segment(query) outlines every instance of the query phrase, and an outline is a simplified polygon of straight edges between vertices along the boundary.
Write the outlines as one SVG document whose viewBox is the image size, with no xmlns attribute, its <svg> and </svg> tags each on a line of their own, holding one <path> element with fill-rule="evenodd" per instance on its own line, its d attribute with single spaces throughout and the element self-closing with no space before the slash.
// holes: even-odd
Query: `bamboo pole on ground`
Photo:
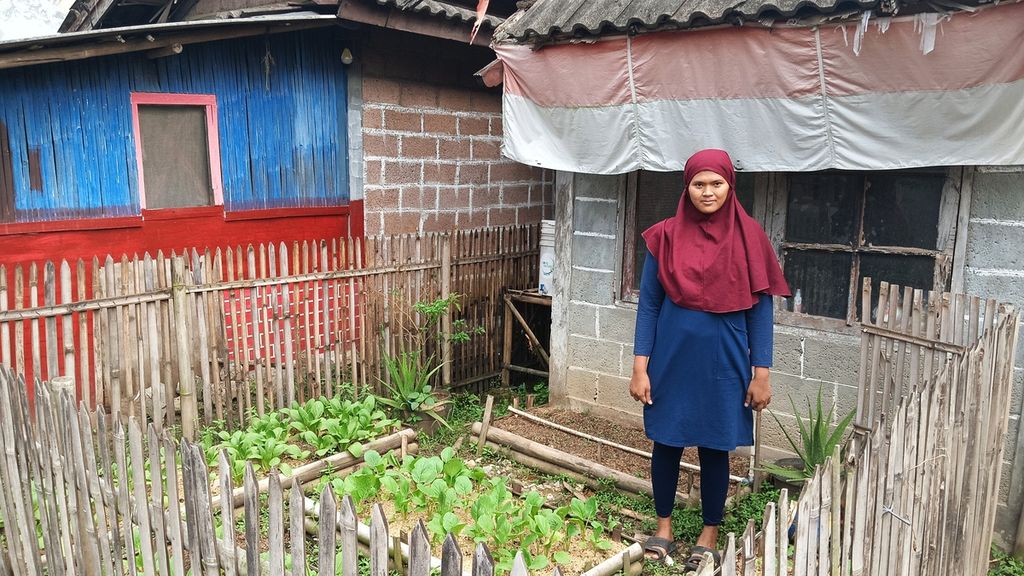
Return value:
<svg viewBox="0 0 1024 576">
<path fill-rule="evenodd" d="M 652 495 L 650 482 L 602 465 L 521 437 L 507 431 L 491 426 L 487 435 L 488 440 L 495 444 L 505 446 L 517 453 L 535 458 L 574 472 L 578 474 L 586 475 L 596 478 L 609 478 L 618 487 L 634 493 Z M 480 422 L 475 422 L 473 426 L 473 434 L 479 434 L 482 426 Z"/>
<path fill-rule="evenodd" d="M 511 413 L 531 421 L 575 436 L 589 440 L 633 454 L 649 459 L 653 456 L 651 453 L 579 431 L 556 423 L 518 409 L 510 405 L 507 410 Z M 699 472 L 700 470 L 699 466 L 684 462 L 680 462 L 679 467 L 682 469 Z M 741 484 L 745 484 L 749 482 L 749 478 L 744 478 L 730 474 L 729 478 L 731 482 L 736 482 Z"/>
</svg>

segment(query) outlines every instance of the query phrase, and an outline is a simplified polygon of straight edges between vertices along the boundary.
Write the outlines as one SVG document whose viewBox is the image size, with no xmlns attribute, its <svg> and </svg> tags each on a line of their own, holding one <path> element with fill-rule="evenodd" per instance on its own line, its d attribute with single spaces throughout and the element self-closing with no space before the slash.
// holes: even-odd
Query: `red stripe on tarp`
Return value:
<svg viewBox="0 0 1024 576">
<path fill-rule="evenodd" d="M 959 13 L 946 20 L 940 20 L 935 35 L 934 49 L 925 55 L 921 47 L 921 34 L 912 18 L 894 18 L 885 33 L 880 32 L 877 20 L 872 20 L 865 31 L 859 56 L 852 49 L 856 25 L 821 27 L 821 39 L 826 83 L 830 97 L 873 93 L 951 91 L 988 85 L 1006 84 L 1024 79 L 1024 3 L 1003 5 L 982 10 L 975 14 Z"/>
<path fill-rule="evenodd" d="M 805 29 L 730 28 L 699 31 L 690 31 L 654 34 L 636 37 L 632 43 L 635 81 L 638 101 L 681 100 L 720 98 L 732 99 L 749 98 L 799 98 L 821 92 L 814 36 Z"/>
<path fill-rule="evenodd" d="M 651 33 L 630 39 L 614 38 L 593 43 L 549 46 L 536 51 L 526 46 L 499 45 L 494 49 L 505 64 L 505 93 L 524 97 L 544 108 L 569 108 L 613 106 L 632 104 L 631 81 L 639 103 L 672 100 L 805 98 L 822 92 L 821 77 L 825 79 L 825 90 L 831 98 L 872 93 L 951 91 L 982 86 L 1006 84 L 1024 79 L 1024 2 L 985 9 L 975 14 L 958 13 L 938 24 L 934 49 L 925 55 L 920 44 L 922 32 L 914 17 L 891 19 L 886 32 L 880 32 L 877 19 L 870 21 L 862 41 L 859 55 L 853 52 L 856 24 L 821 26 L 820 31 L 822 65 L 819 69 L 814 27 L 773 28 L 742 27 Z"/>
<path fill-rule="evenodd" d="M 591 107 L 631 103 L 628 73 L 628 58 L 625 38 L 617 38 L 584 45 L 571 44 L 550 46 L 536 51 L 527 46 L 504 45 L 495 47 L 495 51 L 504 63 L 504 89 L 506 93 L 521 95 L 542 106 L 551 107 Z"/>
</svg>

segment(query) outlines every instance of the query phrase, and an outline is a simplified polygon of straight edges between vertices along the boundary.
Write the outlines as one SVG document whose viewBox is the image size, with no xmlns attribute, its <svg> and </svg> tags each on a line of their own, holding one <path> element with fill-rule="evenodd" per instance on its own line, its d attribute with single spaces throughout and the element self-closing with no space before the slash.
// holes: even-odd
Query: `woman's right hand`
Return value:
<svg viewBox="0 0 1024 576">
<path fill-rule="evenodd" d="M 647 365 L 648 357 L 644 356 L 636 356 L 634 360 L 634 365 L 630 382 L 629 391 L 634 400 L 640 401 L 647 405 L 653 404 L 651 397 L 651 389 L 650 380 L 647 373 Z"/>
<path fill-rule="evenodd" d="M 633 374 L 630 381 L 630 393 L 634 400 L 640 401 L 648 405 L 652 404 L 650 397 L 650 380 L 646 373 L 641 374 Z"/>
</svg>

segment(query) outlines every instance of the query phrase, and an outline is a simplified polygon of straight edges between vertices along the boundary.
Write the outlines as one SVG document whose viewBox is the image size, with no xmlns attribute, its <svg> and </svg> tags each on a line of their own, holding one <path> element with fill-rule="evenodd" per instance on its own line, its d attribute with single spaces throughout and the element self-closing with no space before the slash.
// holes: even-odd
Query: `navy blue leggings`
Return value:
<svg viewBox="0 0 1024 576">
<path fill-rule="evenodd" d="M 729 479 L 729 453 L 725 451 L 699 447 L 698 452 L 700 464 L 700 480 L 702 511 L 704 525 L 717 526 L 722 522 Z M 657 516 L 664 518 L 670 517 L 673 510 L 680 472 L 679 464 L 684 448 L 669 446 L 654 442 L 651 465 L 651 476 Z"/>
</svg>

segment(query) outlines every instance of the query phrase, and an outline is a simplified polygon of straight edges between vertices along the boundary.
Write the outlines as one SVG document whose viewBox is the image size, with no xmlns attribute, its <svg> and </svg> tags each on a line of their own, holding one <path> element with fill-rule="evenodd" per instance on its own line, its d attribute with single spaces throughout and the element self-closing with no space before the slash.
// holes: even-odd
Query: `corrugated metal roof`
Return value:
<svg viewBox="0 0 1024 576">
<path fill-rule="evenodd" d="M 213 28 L 226 28 L 234 26 L 245 26 L 316 22 L 328 26 L 337 21 L 337 16 L 326 16 L 310 12 L 294 12 L 286 14 L 248 17 L 235 19 L 199 20 L 109 28 L 55 34 L 41 37 L 29 38 L 0 42 L 0 53 L 22 50 L 38 50 L 52 47 L 85 45 L 91 42 L 100 42 L 109 41 L 122 43 L 129 37 L 189 31 Z"/>
<path fill-rule="evenodd" d="M 537 0 L 531 7 L 508 18 L 496 34 L 497 41 L 513 39 L 522 42 L 542 42 L 565 37 L 593 36 L 626 32 L 633 28 L 652 30 L 662 28 L 687 28 L 729 22 L 759 20 L 765 18 L 777 19 L 818 14 L 828 14 L 845 10 L 862 10 L 876 7 L 880 0 Z"/>
<path fill-rule="evenodd" d="M 446 2 L 434 0 L 377 0 L 378 5 L 395 7 L 401 10 L 417 13 L 424 13 L 433 16 L 441 16 L 447 19 L 471 23 L 476 21 L 475 11 L 467 8 Z M 482 24 L 495 28 L 503 22 L 503 18 L 488 15 L 484 17 Z"/>
<path fill-rule="evenodd" d="M 367 4 L 373 4 L 434 17 L 440 16 L 446 19 L 471 23 L 476 20 L 475 11 L 457 4 L 440 0 L 361 0 Z M 76 0 L 64 22 L 61 27 L 61 32 L 73 32 L 93 29 L 94 25 L 125 6 L 133 6 L 134 3 L 109 0 Z M 274 13 L 279 14 L 290 9 L 301 11 L 312 6 L 321 11 L 337 4 L 327 1 L 312 2 L 296 0 L 288 4 L 272 5 Z M 493 29 L 503 22 L 504 18 L 493 16 L 486 16 L 482 24 Z M 189 12 L 183 9 L 175 12 L 172 16 L 172 21 Z M 254 2 L 251 10 L 259 10 L 264 2 Z M 234 11 L 228 11 L 223 14 L 229 14 L 233 12 L 244 13 L 246 9 L 240 8 Z"/>
</svg>

